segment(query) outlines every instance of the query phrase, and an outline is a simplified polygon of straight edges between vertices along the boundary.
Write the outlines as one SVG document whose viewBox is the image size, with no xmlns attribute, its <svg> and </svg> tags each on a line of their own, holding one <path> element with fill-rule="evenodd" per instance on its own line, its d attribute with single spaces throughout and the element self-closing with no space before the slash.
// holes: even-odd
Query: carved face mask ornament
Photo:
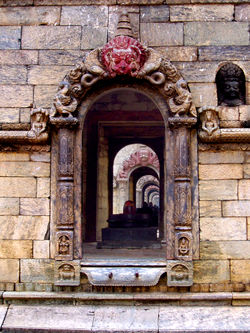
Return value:
<svg viewBox="0 0 250 333">
<path fill-rule="evenodd" d="M 129 75 L 133 77 L 136 77 L 139 71 L 145 62 L 146 58 L 146 53 L 142 45 L 138 41 L 133 38 L 126 36 L 118 36 L 113 39 L 108 43 L 106 44 L 102 50 L 101 56 L 102 62 L 108 71 L 110 76 L 114 77 L 117 75 Z"/>
</svg>

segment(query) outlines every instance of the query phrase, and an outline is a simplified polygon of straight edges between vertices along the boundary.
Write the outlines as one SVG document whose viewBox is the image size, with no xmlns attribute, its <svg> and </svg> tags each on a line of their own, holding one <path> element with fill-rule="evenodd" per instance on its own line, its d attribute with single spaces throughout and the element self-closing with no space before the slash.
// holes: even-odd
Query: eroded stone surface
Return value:
<svg viewBox="0 0 250 333">
<path fill-rule="evenodd" d="M 201 242 L 200 245 L 200 253 L 201 259 L 211 259 L 215 260 L 226 259 L 250 259 L 250 241 L 213 241 Z"/>
<path fill-rule="evenodd" d="M 200 195 L 201 200 L 230 200 L 237 199 L 237 180 L 201 180 L 199 185 Z M 233 216 L 238 216 L 236 215 L 232 215 Z M 230 215 L 226 215 L 226 216 L 230 216 Z"/>
<path fill-rule="evenodd" d="M 14 282 L 18 282 L 19 278 L 19 260 L 17 259 L 0 259 L 0 268 L 1 266 L 0 275 L 0 282 L 6 282 L 10 283 Z"/>
<path fill-rule="evenodd" d="M 193 279 L 194 283 L 221 283 L 226 282 L 230 280 L 229 261 L 227 260 L 202 260 L 198 261 L 194 261 L 194 275 Z"/>
<path fill-rule="evenodd" d="M 20 281 L 23 282 L 32 282 L 49 283 L 53 283 L 54 281 L 54 262 L 53 260 L 45 259 L 21 259 L 20 264 Z"/>
<path fill-rule="evenodd" d="M 6 259 L 11 258 L 9 259 L 26 258 L 32 258 L 32 241 L 30 240 L 0 240 L 0 258 Z"/>
</svg>

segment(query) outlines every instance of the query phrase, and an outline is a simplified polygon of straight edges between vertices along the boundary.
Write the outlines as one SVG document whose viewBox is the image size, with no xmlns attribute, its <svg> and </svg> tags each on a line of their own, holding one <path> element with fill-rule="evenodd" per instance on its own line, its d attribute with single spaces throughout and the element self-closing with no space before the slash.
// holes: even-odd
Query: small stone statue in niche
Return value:
<svg viewBox="0 0 250 333">
<path fill-rule="evenodd" d="M 240 105 L 245 104 L 245 76 L 241 68 L 236 65 L 232 63 L 227 63 L 221 67 L 216 76 L 216 80 L 218 99 L 218 105 L 231 106 L 236 106 Z"/>
</svg>

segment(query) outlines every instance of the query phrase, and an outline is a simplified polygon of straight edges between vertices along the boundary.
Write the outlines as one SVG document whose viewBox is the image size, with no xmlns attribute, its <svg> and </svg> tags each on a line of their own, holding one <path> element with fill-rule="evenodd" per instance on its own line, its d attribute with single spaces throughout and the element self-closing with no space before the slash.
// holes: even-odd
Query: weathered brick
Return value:
<svg viewBox="0 0 250 333">
<path fill-rule="evenodd" d="M 50 178 L 38 178 L 37 181 L 37 197 L 41 197 L 46 198 L 50 196 Z"/>
<path fill-rule="evenodd" d="M 0 123 L 18 123 L 19 121 L 19 109 L 17 108 L 0 108 Z"/>
<path fill-rule="evenodd" d="M 29 153 L 24 153 L 8 152 L 0 152 L 0 161 L 28 161 L 29 159 Z"/>
<path fill-rule="evenodd" d="M 194 103 L 196 107 L 200 107 L 210 105 L 217 105 L 217 92 L 215 83 L 190 83 L 189 86 L 190 89 L 192 94 L 192 98 Z"/>
<path fill-rule="evenodd" d="M 250 283 L 250 260 L 232 260 L 231 263 L 231 279 L 233 282 Z"/>
<path fill-rule="evenodd" d="M 245 4 L 241 5 L 235 6 L 235 20 L 238 21 L 245 21 L 249 22 L 250 20 L 250 5 L 248 4 Z"/>
<path fill-rule="evenodd" d="M 201 229 L 200 237 L 201 241 L 212 241 L 225 240 L 223 241 L 230 240 L 246 240 L 246 218 L 224 218 L 214 217 L 212 218 L 200 218 L 200 231 Z"/>
<path fill-rule="evenodd" d="M 42 65 L 74 65 L 80 62 L 83 58 L 85 54 L 85 52 L 84 51 L 76 50 L 42 50 L 40 51 L 39 52 L 39 64 Z"/>
<path fill-rule="evenodd" d="M 209 259 L 213 260 L 222 259 L 250 259 L 250 241 L 244 240 L 246 241 L 212 241 L 200 242 L 200 257 L 203 259 Z"/>
<path fill-rule="evenodd" d="M 29 108 L 20 108 L 20 122 L 23 123 L 30 123 L 30 115 L 31 109 Z"/>
<path fill-rule="evenodd" d="M 194 261 L 194 283 L 221 283 L 226 282 L 230 280 L 229 261 L 227 260 L 221 260 L 217 261 L 211 260 L 201 260 L 199 261 Z"/>
<path fill-rule="evenodd" d="M 62 7 L 61 20 L 61 25 L 79 25 L 93 27 L 98 28 L 103 27 L 107 27 L 108 21 L 108 7 L 106 6 L 65 6 L 67 7 Z"/>
<path fill-rule="evenodd" d="M 35 197 L 36 195 L 36 182 L 35 178 L 27 177 L 0 177 L 0 197 Z"/>
<path fill-rule="evenodd" d="M 20 215 L 42 216 L 49 215 L 49 199 L 47 198 L 21 198 L 20 201 Z"/>
<path fill-rule="evenodd" d="M 156 23 L 165 22 L 169 21 L 169 6 L 164 5 L 156 6 L 158 5 L 154 6 L 141 6 L 140 9 L 140 22 L 145 23 Z"/>
<path fill-rule="evenodd" d="M 239 117 L 240 121 L 249 121 L 250 117 L 250 105 L 242 105 L 240 106 L 239 107 Z"/>
<path fill-rule="evenodd" d="M 141 23 L 140 27 L 141 35 L 141 39 L 142 43 L 143 43 L 150 46 L 172 46 L 183 45 L 183 24 L 181 23 Z"/>
<path fill-rule="evenodd" d="M 48 25 L 59 24 L 60 14 L 60 7 L 25 7 L 27 8 L 18 7 L 14 8 L 8 7 L 6 8 L 0 8 L 0 25 L 5 25 L 9 26 L 14 25 L 18 26 L 19 25 Z"/>
<path fill-rule="evenodd" d="M 39 85 L 34 87 L 34 100 L 35 104 L 41 106 L 39 107 L 47 108 L 51 107 L 52 103 L 57 91 L 58 87 L 58 85 Z"/>
<path fill-rule="evenodd" d="M 70 66 L 31 66 L 28 73 L 28 82 L 29 84 L 42 85 L 48 85 L 52 84 L 56 85 L 63 80 L 64 76 L 73 68 Z"/>
<path fill-rule="evenodd" d="M 189 22 L 184 24 L 184 45 L 239 45 L 248 45 L 249 41 L 248 32 L 248 23 L 232 22 Z M 227 32 L 225 35 L 225 31 Z"/>
<path fill-rule="evenodd" d="M 44 259 L 42 258 L 48 259 L 49 257 L 49 245 L 50 241 L 49 240 L 45 240 L 41 241 L 37 240 L 33 242 L 33 257 L 37 259 Z"/>
<path fill-rule="evenodd" d="M 0 50 L 0 64 L 3 65 L 22 65 L 37 64 L 38 62 L 38 51 L 26 50 Z"/>
<path fill-rule="evenodd" d="M 234 9 L 234 5 L 189 5 L 183 6 L 170 6 L 170 21 L 176 22 L 177 21 L 232 21 L 233 19 Z"/>
<path fill-rule="evenodd" d="M 225 163 L 226 164 L 231 163 L 235 164 L 236 163 L 243 163 L 244 159 L 244 152 L 240 151 L 225 151 L 215 152 L 211 151 L 207 152 L 199 152 L 199 163 L 204 164 L 221 164 Z"/>
<path fill-rule="evenodd" d="M 218 61 L 235 60 L 239 60 L 243 61 L 250 60 L 250 51 L 249 46 L 209 46 L 207 47 L 200 47 L 198 50 L 199 56 L 199 60 L 202 61 Z"/>
<path fill-rule="evenodd" d="M 42 283 L 44 282 L 53 283 L 54 281 L 54 260 L 44 259 L 22 259 L 20 263 L 20 272 L 21 270 L 20 281 L 23 282 L 38 282 Z"/>
<path fill-rule="evenodd" d="M 30 155 L 30 157 L 31 161 L 40 162 L 50 162 L 50 153 L 44 152 L 35 152 Z"/>
<path fill-rule="evenodd" d="M 178 62 L 174 64 L 177 68 L 182 74 L 188 83 L 189 82 L 215 82 L 215 77 L 218 66 L 218 64 L 213 62 L 195 62 L 191 64 L 188 62 Z"/>
<path fill-rule="evenodd" d="M 175 46 L 173 47 L 158 47 L 154 49 L 156 49 L 160 52 L 167 58 L 171 61 L 196 61 L 197 59 L 197 48 L 195 47 L 187 47 L 179 46 Z"/>
<path fill-rule="evenodd" d="M 243 166 L 244 170 L 244 178 L 250 178 L 250 164 L 246 164 Z"/>
<path fill-rule="evenodd" d="M 82 28 L 82 32 L 81 49 L 92 49 L 103 46 L 107 41 L 107 29 L 106 27 L 102 27 L 98 28 L 94 27 L 83 26 Z"/>
<path fill-rule="evenodd" d="M 25 49 L 79 49 L 80 47 L 81 27 L 75 26 L 38 26 L 40 27 L 33 26 L 29 27 L 24 25 L 22 35 L 22 48 Z"/>
<path fill-rule="evenodd" d="M 44 177 L 48 177 L 50 174 L 50 166 L 48 163 L 38 162 L 0 162 L 0 177 L 11 176 L 27 177 L 29 176 Z"/>
<path fill-rule="evenodd" d="M 239 164 L 223 164 L 219 165 L 213 164 L 204 164 L 199 166 L 199 179 L 205 180 L 220 179 L 239 179 L 243 178 L 243 166 Z"/>
<path fill-rule="evenodd" d="M 200 215 L 200 217 L 209 217 L 216 216 L 220 217 L 221 215 L 221 201 L 205 201 L 201 200 L 199 203 Z"/>
<path fill-rule="evenodd" d="M 21 34 L 21 27 L 10 27 L 0 26 L 0 49 L 18 49 L 20 48 Z"/>
<path fill-rule="evenodd" d="M 0 239 L 4 239 L 35 240 L 44 240 L 48 230 L 49 222 L 49 216 L 11 216 L 3 217 L 5 216 L 0 216 L 1 227 L 0 232 Z"/>
<path fill-rule="evenodd" d="M 237 181 L 235 180 L 203 180 L 205 181 L 200 181 L 199 188 L 200 192 L 200 199 L 203 200 L 230 200 L 237 199 Z"/>
<path fill-rule="evenodd" d="M 0 268 L 1 266 L 0 275 L 0 282 L 14 282 L 14 283 L 19 281 L 19 260 L 17 259 L 0 259 Z"/>
<path fill-rule="evenodd" d="M 32 240 L 0 240 L 0 258 L 10 259 L 27 258 L 32 258 Z"/>
<path fill-rule="evenodd" d="M 17 198 L 0 198 L 0 215 L 18 215 L 19 213 L 19 199 Z"/>
<path fill-rule="evenodd" d="M 0 67 L 0 84 L 24 84 L 26 83 L 27 75 L 27 68 L 23 66 L 10 66 L 5 65 Z"/>
<path fill-rule="evenodd" d="M 0 85 L 1 105 L 3 107 L 29 107 L 33 101 L 33 87 L 29 86 L 21 85 L 9 85 L 11 86 L 5 85 Z"/>
<path fill-rule="evenodd" d="M 250 216 L 250 202 L 249 200 L 247 201 L 226 201 L 222 203 L 222 206 L 223 216 Z"/>
<path fill-rule="evenodd" d="M 250 200 L 250 178 L 249 180 L 247 179 L 243 179 L 245 180 L 240 180 L 239 183 L 239 199 L 242 200 Z"/>
</svg>

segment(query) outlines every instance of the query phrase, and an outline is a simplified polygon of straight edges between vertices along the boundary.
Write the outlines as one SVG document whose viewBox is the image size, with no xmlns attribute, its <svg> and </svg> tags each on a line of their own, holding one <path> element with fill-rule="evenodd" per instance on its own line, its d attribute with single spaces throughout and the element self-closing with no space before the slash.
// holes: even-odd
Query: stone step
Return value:
<svg viewBox="0 0 250 333">
<path fill-rule="evenodd" d="M 123 333 L 127 332 L 138 333 L 192 333 L 201 332 L 205 333 L 234 332 L 250 332 L 250 308 L 241 306 L 236 307 L 230 306 L 163 306 L 151 305 L 147 306 L 143 305 L 134 306 L 128 305 L 81 305 L 77 306 L 71 305 L 9 305 L 0 305 L 0 316 L 2 332 L 74 332 L 111 333 Z"/>
</svg>

